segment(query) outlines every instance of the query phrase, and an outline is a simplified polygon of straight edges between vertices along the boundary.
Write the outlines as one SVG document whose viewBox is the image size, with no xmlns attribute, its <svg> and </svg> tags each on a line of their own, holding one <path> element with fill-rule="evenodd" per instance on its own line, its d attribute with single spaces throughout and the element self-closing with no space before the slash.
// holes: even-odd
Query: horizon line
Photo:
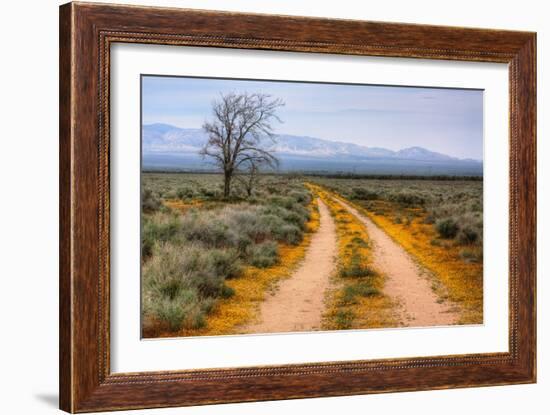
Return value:
<svg viewBox="0 0 550 415">
<path fill-rule="evenodd" d="M 308 138 L 325 141 L 351 145 L 355 145 L 361 147 L 369 149 L 380 149 L 393 152 L 397 152 L 409 149 L 420 148 L 436 154 L 440 154 L 445 156 L 454 158 L 461 161 L 468 161 L 470 160 L 482 163 L 485 162 L 483 158 L 479 159 L 470 157 L 462 158 L 454 156 L 444 153 L 438 151 L 434 151 L 424 146 L 418 145 L 413 145 L 406 147 L 401 148 L 398 150 L 392 150 L 385 147 L 373 146 L 369 146 L 367 145 L 354 143 L 350 141 L 336 141 L 328 139 L 321 138 L 310 135 L 302 135 L 290 134 L 283 132 L 279 133 L 275 133 L 275 136 L 280 135 L 284 135 L 292 137 L 304 138 Z M 162 125 L 176 128 L 186 130 L 202 130 L 202 127 L 182 127 L 164 122 L 153 122 L 149 123 L 142 123 L 142 128 L 147 126 L 158 125 Z"/>
</svg>

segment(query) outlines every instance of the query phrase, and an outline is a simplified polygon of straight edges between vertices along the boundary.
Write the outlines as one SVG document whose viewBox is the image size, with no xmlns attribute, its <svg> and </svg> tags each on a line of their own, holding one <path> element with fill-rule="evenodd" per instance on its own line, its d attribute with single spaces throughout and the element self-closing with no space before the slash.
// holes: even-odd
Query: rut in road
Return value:
<svg viewBox="0 0 550 415">
<path fill-rule="evenodd" d="M 369 218 L 347 203 L 339 199 L 335 198 L 341 205 L 360 220 L 366 226 L 369 237 L 373 245 L 373 266 L 387 277 L 384 288 L 384 293 L 389 296 L 400 304 L 400 310 L 396 310 L 400 315 L 403 326 L 412 326 L 416 327 L 423 326 L 450 325 L 456 324 L 460 316 L 456 308 L 447 302 L 441 301 L 431 288 L 431 283 L 422 275 L 428 272 L 420 267 L 405 250 L 381 229 Z"/>
<path fill-rule="evenodd" d="M 281 281 L 274 291 L 274 293 L 261 303 L 258 322 L 244 327 L 243 331 L 247 333 L 261 333 L 284 332 L 317 330 L 321 328 L 322 318 L 325 307 L 324 301 L 326 291 L 330 286 L 330 278 L 336 267 L 337 241 L 336 226 L 328 208 L 323 201 L 317 198 L 320 217 L 320 224 L 318 229 L 312 237 L 304 258 L 300 265 L 289 278 Z"/>
</svg>

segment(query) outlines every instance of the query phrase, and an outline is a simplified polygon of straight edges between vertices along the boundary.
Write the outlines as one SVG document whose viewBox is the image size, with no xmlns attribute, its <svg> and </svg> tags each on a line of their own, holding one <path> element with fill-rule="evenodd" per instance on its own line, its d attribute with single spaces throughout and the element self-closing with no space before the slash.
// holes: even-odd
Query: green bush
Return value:
<svg viewBox="0 0 550 415">
<path fill-rule="evenodd" d="M 303 191 L 293 190 L 289 193 L 289 197 L 293 198 L 294 199 L 296 203 L 303 205 L 308 205 L 311 201 L 311 197 L 310 193 L 304 190 Z"/>
<path fill-rule="evenodd" d="M 204 316 L 212 308 L 214 299 L 218 297 L 226 298 L 233 295 L 233 290 L 224 283 L 226 279 L 238 275 L 241 265 L 233 250 L 206 249 L 193 245 L 184 246 L 170 243 L 156 244 L 151 259 L 144 264 L 142 271 L 144 302 L 144 311 L 167 323 L 171 330 L 178 330 L 183 327 L 188 328 L 198 328 L 205 322 Z"/>
<path fill-rule="evenodd" d="M 229 226 L 214 215 L 209 212 L 203 212 L 194 210 L 191 211 L 181 219 L 181 231 L 184 237 L 189 241 L 200 242 L 209 247 L 220 247 L 225 244 L 229 234 Z"/>
<path fill-rule="evenodd" d="M 422 197 L 416 194 L 405 192 L 401 192 L 393 195 L 389 199 L 404 206 L 416 206 L 425 204 L 425 199 Z"/>
<path fill-rule="evenodd" d="M 282 207 L 288 209 L 292 209 L 292 208 L 296 202 L 295 201 L 292 197 L 285 196 L 281 196 L 277 195 L 278 196 L 272 196 L 268 198 L 267 204 L 269 205 Z"/>
<path fill-rule="evenodd" d="M 235 290 L 232 288 L 226 285 L 222 285 L 220 293 L 220 297 L 224 298 L 226 299 L 231 297 L 235 294 Z"/>
<path fill-rule="evenodd" d="M 218 189 L 214 189 L 210 188 L 200 187 L 197 193 L 206 199 L 220 199 L 222 195 L 222 191 Z"/>
<path fill-rule="evenodd" d="M 441 237 L 447 239 L 451 239 L 456 236 L 459 229 L 458 225 L 454 219 L 450 218 L 441 219 L 436 222 L 435 226 L 437 231 Z"/>
<path fill-rule="evenodd" d="M 145 189 L 143 190 L 141 202 L 142 206 L 142 212 L 148 214 L 153 213 L 161 209 L 162 203 L 159 197 L 150 189 Z"/>
<path fill-rule="evenodd" d="M 378 200 L 380 195 L 376 192 L 365 189 L 364 188 L 354 187 L 352 190 L 350 197 L 351 199 L 362 200 Z"/>
<path fill-rule="evenodd" d="M 339 310 L 336 314 L 335 321 L 337 329 L 348 329 L 352 327 L 352 323 L 354 318 L 355 318 L 355 314 L 350 310 Z"/>
<path fill-rule="evenodd" d="M 461 227 L 457 235 L 457 239 L 459 243 L 464 244 L 473 244 L 478 241 L 479 237 L 478 231 L 472 227 L 468 225 Z"/>
<path fill-rule="evenodd" d="M 361 282 L 351 285 L 345 287 L 342 298 L 342 302 L 345 304 L 354 304 L 356 301 L 356 297 L 367 297 L 374 296 L 380 294 L 378 290 L 372 286 L 369 282 L 361 281 Z"/>
<path fill-rule="evenodd" d="M 299 204 L 294 210 L 283 212 L 283 219 L 290 224 L 294 225 L 302 230 L 306 228 L 307 221 L 309 220 L 309 214 L 306 210 L 305 212 L 300 209 L 301 207 Z"/>
<path fill-rule="evenodd" d="M 241 249 L 246 249 L 249 244 L 246 242 L 250 241 L 256 243 L 260 242 L 270 237 L 271 233 L 271 229 L 264 224 L 261 209 L 254 207 L 239 207 L 238 210 L 232 209 L 225 212 L 224 222 L 228 223 L 232 233 L 232 243 L 236 242 Z"/>
<path fill-rule="evenodd" d="M 217 297 L 222 293 L 224 281 L 229 278 L 233 278 L 240 275 L 242 267 L 240 260 L 234 250 L 214 249 L 203 249 L 200 253 L 185 259 L 183 266 L 185 271 L 190 273 L 189 280 L 191 285 L 195 287 L 203 297 Z"/>
<path fill-rule="evenodd" d="M 142 259 L 148 258 L 152 253 L 153 248 L 156 243 L 161 243 L 169 241 L 174 238 L 179 228 L 179 223 L 176 216 L 175 216 L 158 212 L 151 216 L 143 216 L 142 219 L 141 242 L 141 249 Z"/>
<path fill-rule="evenodd" d="M 213 269 L 205 269 L 196 271 L 193 275 L 192 283 L 197 289 L 201 296 L 206 297 L 212 297 L 212 298 L 220 296 L 222 292 L 224 284 L 224 280 L 223 276 L 215 273 Z"/>
<path fill-rule="evenodd" d="M 288 224 L 283 224 L 281 227 L 274 230 L 274 234 L 278 241 L 279 240 L 285 242 L 292 245 L 297 245 L 302 241 L 303 235 L 302 231 L 298 227 L 294 225 Z"/>
<path fill-rule="evenodd" d="M 373 269 L 368 266 L 363 264 L 363 261 L 360 255 L 356 253 L 353 253 L 349 263 L 345 266 L 341 267 L 339 275 L 344 278 L 360 278 L 371 277 L 377 275 Z"/>
<path fill-rule="evenodd" d="M 200 313 L 197 303 L 190 301 L 190 298 L 181 298 L 173 299 L 161 297 L 154 303 L 154 313 L 157 318 L 167 323 L 171 331 L 176 331 L 180 329 L 185 325 L 189 328 L 194 328 L 194 324 L 192 322 L 196 321 L 196 314 Z"/>
<path fill-rule="evenodd" d="M 190 199 L 196 196 L 197 194 L 193 188 L 191 187 L 182 187 L 177 190 L 176 194 L 178 198 L 182 200 L 189 199 Z"/>
<path fill-rule="evenodd" d="M 261 268 L 272 266 L 278 262 L 279 258 L 278 246 L 276 242 L 272 241 L 266 241 L 259 244 L 253 245 L 250 246 L 247 252 L 248 256 L 248 262 L 252 265 Z"/>
<path fill-rule="evenodd" d="M 221 276 L 225 279 L 238 277 L 241 273 L 242 269 L 242 264 L 238 252 L 234 249 L 228 248 L 230 249 L 216 249 L 210 250 L 206 266 L 212 269 L 215 274 Z"/>
</svg>

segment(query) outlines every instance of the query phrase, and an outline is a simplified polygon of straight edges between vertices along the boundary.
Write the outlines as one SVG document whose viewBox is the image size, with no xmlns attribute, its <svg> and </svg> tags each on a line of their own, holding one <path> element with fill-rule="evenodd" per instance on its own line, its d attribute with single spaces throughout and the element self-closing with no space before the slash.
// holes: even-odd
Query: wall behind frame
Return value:
<svg viewBox="0 0 550 415">
<path fill-rule="evenodd" d="M 0 407 L 4 413 L 57 414 L 57 364 L 58 223 L 58 7 L 62 2 L 54 0 L 30 0 L 23 2 L 9 2 L 4 5 L 1 30 L 3 58 L 1 67 L 1 128 L 0 175 L 2 182 L 0 225 L 1 279 L 0 319 L 2 324 L 2 338 L 0 363 L 3 373 L 0 381 L 5 391 Z M 326 17 L 538 31 L 538 114 L 547 114 L 550 100 L 550 86 L 542 81 L 550 75 L 545 73 L 550 66 L 550 30 L 545 3 L 534 0 L 487 2 L 470 0 L 444 5 L 437 1 L 358 2 L 353 0 L 319 1 L 266 0 L 255 2 L 245 0 L 129 1 L 117 0 L 122 3 Z M 525 412 L 540 414 L 549 406 L 550 368 L 548 329 L 543 330 L 550 320 L 549 302 L 538 301 L 539 333 L 538 384 L 530 385 L 285 401 L 130 412 L 134 414 L 236 414 L 240 415 L 294 413 L 334 414 L 344 412 L 348 414 L 380 413 L 441 414 L 487 413 L 514 414 Z M 550 210 L 550 192 L 539 184 L 538 229 L 539 247 L 538 270 L 538 299 L 546 298 L 550 284 L 544 277 L 550 273 L 550 262 L 544 254 L 550 250 L 548 215 L 542 213 Z M 550 182 L 550 142 L 539 138 L 538 183 Z M 550 136 L 549 119 L 538 116 L 538 138 Z"/>
</svg>

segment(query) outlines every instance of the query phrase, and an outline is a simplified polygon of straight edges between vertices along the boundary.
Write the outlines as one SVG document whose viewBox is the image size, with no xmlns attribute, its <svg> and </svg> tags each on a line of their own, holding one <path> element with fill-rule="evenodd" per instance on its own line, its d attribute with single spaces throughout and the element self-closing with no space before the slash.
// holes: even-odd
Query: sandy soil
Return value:
<svg viewBox="0 0 550 415">
<path fill-rule="evenodd" d="M 457 309 L 447 302 L 442 301 L 432 290 L 431 283 L 427 277 L 428 272 L 420 267 L 405 250 L 367 217 L 345 202 L 338 200 L 341 205 L 365 224 L 373 246 L 373 264 L 376 269 L 385 274 L 387 278 L 384 289 L 385 294 L 396 300 L 400 305 L 401 319 L 403 326 L 428 326 L 457 324 L 459 316 Z"/>
<path fill-rule="evenodd" d="M 244 328 L 243 332 L 252 333 L 261 333 L 307 331 L 320 329 L 324 307 L 325 292 L 330 287 L 330 277 L 336 267 L 337 241 L 335 223 L 326 205 L 318 198 L 320 218 L 320 227 L 312 237 L 309 247 L 301 264 L 291 277 L 280 282 L 267 299 L 261 303 L 259 321 Z"/>
</svg>

